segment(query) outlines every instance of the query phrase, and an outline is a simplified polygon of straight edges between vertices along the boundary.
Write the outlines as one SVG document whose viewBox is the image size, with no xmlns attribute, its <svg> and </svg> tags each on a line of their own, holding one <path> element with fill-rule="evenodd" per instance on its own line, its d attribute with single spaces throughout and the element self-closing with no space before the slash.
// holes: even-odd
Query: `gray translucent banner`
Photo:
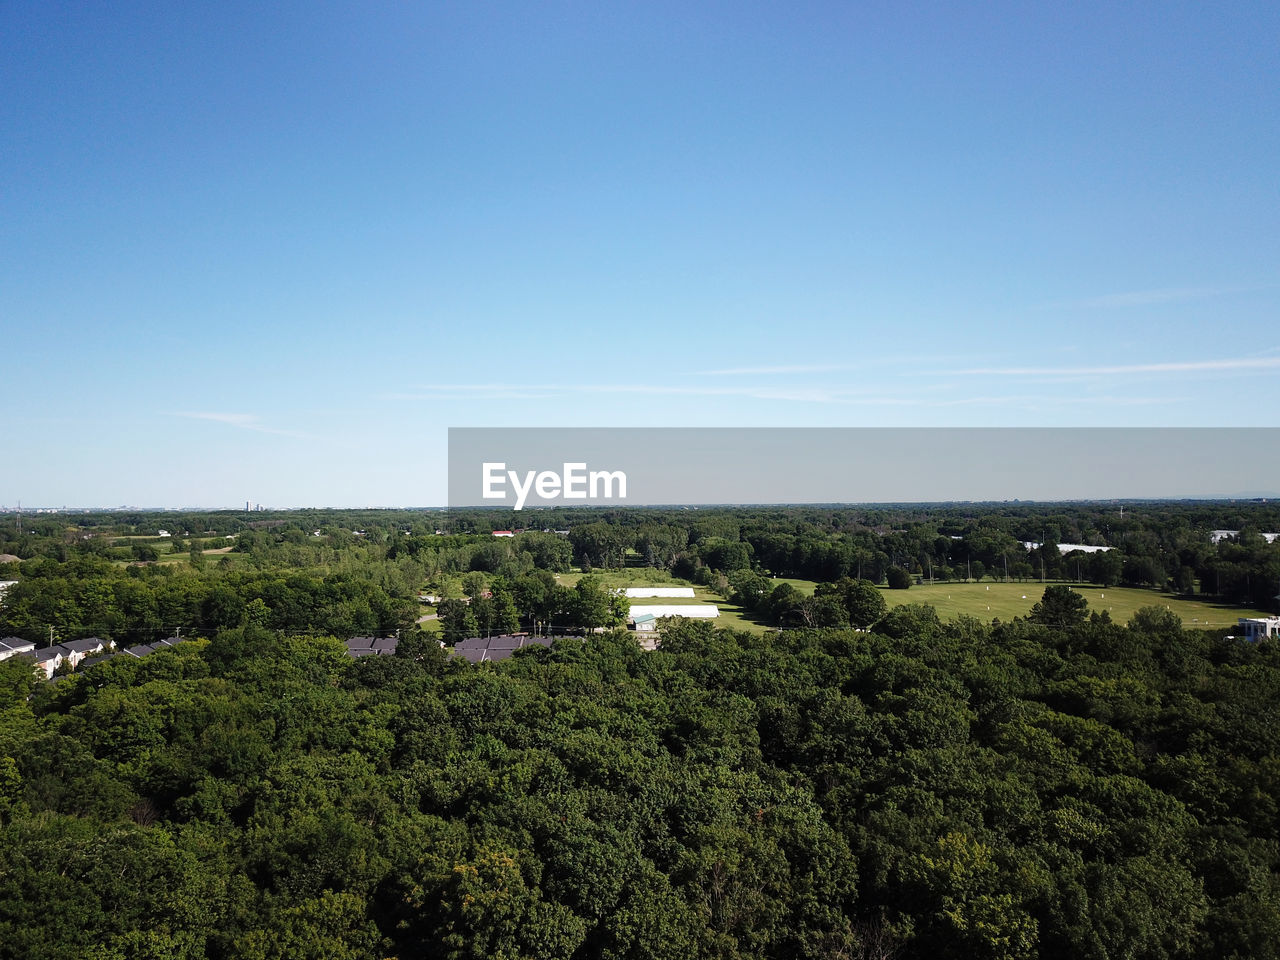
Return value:
<svg viewBox="0 0 1280 960">
<path fill-rule="evenodd" d="M 529 509 L 548 506 L 939 502 L 952 501 L 1151 499 L 1280 497 L 1280 428 L 449 428 L 449 506 Z"/>
</svg>

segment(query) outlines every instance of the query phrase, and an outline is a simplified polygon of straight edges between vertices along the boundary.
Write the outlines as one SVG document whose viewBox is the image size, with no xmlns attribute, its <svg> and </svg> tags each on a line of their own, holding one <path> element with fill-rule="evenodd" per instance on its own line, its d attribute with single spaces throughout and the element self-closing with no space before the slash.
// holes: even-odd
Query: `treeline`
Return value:
<svg viewBox="0 0 1280 960">
<path fill-rule="evenodd" d="M 239 564 L 261 570 L 306 570 L 320 575 L 355 574 L 379 581 L 386 575 L 405 585 L 391 590 L 407 596 L 418 590 L 453 596 L 458 579 L 476 571 L 514 582 L 535 572 L 649 567 L 719 589 L 737 571 L 831 583 L 847 578 L 884 584 L 892 577 L 914 580 L 1049 579 L 1138 586 L 1216 597 L 1230 603 L 1266 609 L 1280 609 L 1280 541 L 1268 543 L 1260 533 L 1280 531 L 1280 507 L 1270 503 L 1142 503 L 1124 504 L 990 504 L 884 507 L 553 510 L 515 513 L 494 511 L 303 511 L 237 515 L 169 514 L 40 517 L 19 536 L 13 517 L 0 518 L 0 553 L 19 560 L 0 563 L 0 578 L 28 578 L 27 567 L 42 559 L 68 563 L 91 559 L 190 566 L 198 571 L 223 561 L 202 551 L 215 547 L 232 549 Z M 170 538 L 151 537 L 160 521 L 171 525 Z M 1070 544 L 1109 547 L 1099 552 L 1070 551 Z M 1213 541 L 1213 530 L 1236 530 L 1237 534 Z M 518 530 L 515 536 L 492 537 L 494 529 Z"/>
<path fill-rule="evenodd" d="M 11 635 L 38 642 L 49 640 L 51 626 L 58 641 L 95 636 L 124 645 L 149 642 L 179 632 L 206 635 L 247 622 L 275 630 L 295 632 L 318 632 L 344 637 L 366 634 L 389 635 L 414 623 L 417 608 L 404 583 L 392 586 L 367 576 L 340 574 L 320 576 L 299 571 L 213 570 L 200 573 L 161 566 L 120 568 L 104 562 L 83 559 L 62 564 L 49 561 L 22 564 L 25 577 L 6 592 L 0 607 L 0 636 Z"/>
<path fill-rule="evenodd" d="M 394 538 L 388 542 L 385 555 L 389 560 L 411 558 L 420 564 L 429 578 L 438 579 L 469 572 L 483 572 L 514 579 L 534 571 L 567 572 L 574 561 L 573 547 L 564 536 L 536 531 L 526 531 L 510 538 L 495 538 L 488 534 L 474 535 L 421 536 L 411 535 Z"/>
<path fill-rule="evenodd" d="M 381 958 L 395 956 L 574 958 L 1105 958 L 1271 957 L 1280 951 L 1280 730 L 1270 717 L 1280 696 L 1280 648 L 1269 642 L 1251 647 L 1185 629 L 1164 609 L 1143 609 L 1127 627 L 1087 613 L 1077 595 L 1054 590 L 1029 619 L 991 626 L 969 619 L 943 625 L 930 607 L 901 606 L 879 617 L 871 633 L 824 628 L 757 637 L 686 621 L 667 630 L 661 651 L 647 655 L 622 632 L 529 649 L 502 663 L 470 668 L 411 631 L 392 656 L 351 661 L 340 642 L 244 626 L 140 660 L 117 658 L 38 690 L 20 664 L 0 664 L 0 958 Z"/>
<path fill-rule="evenodd" d="M 1109 504 L 1011 504 L 922 505 L 909 507 L 753 508 L 670 510 L 538 511 L 539 523 L 566 524 L 573 564 L 589 570 L 648 565 L 706 585 L 739 570 L 827 582 L 848 578 L 884 584 L 896 569 L 917 580 L 1066 580 L 1154 588 L 1187 594 L 1198 593 L 1249 606 L 1275 609 L 1280 586 L 1280 541 L 1268 542 L 1259 534 L 1280 531 L 1280 507 L 1266 502 L 1210 502 Z M 453 512 L 449 523 L 473 531 L 520 525 L 522 514 Z M 1239 531 L 1215 542 L 1211 535 L 1216 530 Z M 1073 550 L 1071 544 L 1110 548 L 1102 551 Z"/>
<path fill-rule="evenodd" d="M 571 588 L 559 584 L 553 574 L 541 569 L 510 583 L 499 575 L 486 586 L 484 578 L 473 575 L 463 582 L 469 596 L 464 599 L 444 599 L 438 608 L 444 642 L 451 643 L 470 637 L 509 634 L 525 627 L 538 634 L 589 632 L 603 627 L 626 627 L 630 605 L 625 597 L 607 589 L 594 577 L 584 576 Z"/>
<path fill-rule="evenodd" d="M 834 627 L 866 629 L 878 622 L 888 611 L 888 605 L 881 592 L 871 581 L 845 577 L 833 583 L 819 583 L 811 596 L 805 596 L 787 582 L 776 583 L 752 571 L 739 569 L 726 578 L 720 588 L 729 599 L 768 622 L 781 627 Z"/>
</svg>

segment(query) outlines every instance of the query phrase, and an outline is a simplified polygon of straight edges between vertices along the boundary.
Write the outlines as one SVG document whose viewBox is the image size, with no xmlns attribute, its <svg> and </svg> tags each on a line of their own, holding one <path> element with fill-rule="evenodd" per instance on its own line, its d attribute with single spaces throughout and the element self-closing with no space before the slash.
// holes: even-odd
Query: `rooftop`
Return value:
<svg viewBox="0 0 1280 960">
<path fill-rule="evenodd" d="M 454 655 L 463 657 L 472 663 L 476 663 L 500 660 L 510 657 L 514 652 L 527 646 L 535 646 L 550 647 L 552 642 L 551 637 L 534 637 L 524 633 L 495 636 L 486 638 L 478 637 L 469 638 L 459 641 L 453 648 Z"/>
<path fill-rule="evenodd" d="M 350 638 L 346 642 L 348 655 L 358 658 L 359 657 L 373 655 L 393 655 L 397 649 L 398 641 L 396 637 L 383 637 L 362 636 Z"/>
<path fill-rule="evenodd" d="M 95 652 L 107 646 L 107 642 L 95 637 L 86 638 L 67 641 L 60 645 L 65 651 L 77 653 L 86 653 Z"/>
</svg>

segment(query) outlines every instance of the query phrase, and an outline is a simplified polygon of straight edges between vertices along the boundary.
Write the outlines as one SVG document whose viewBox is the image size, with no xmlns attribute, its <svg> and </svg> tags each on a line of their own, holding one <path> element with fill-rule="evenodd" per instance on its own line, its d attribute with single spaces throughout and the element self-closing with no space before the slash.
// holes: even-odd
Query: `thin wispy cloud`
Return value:
<svg viewBox="0 0 1280 960">
<path fill-rule="evenodd" d="M 1263 288 L 1255 286 L 1224 286 L 1218 287 L 1203 286 L 1199 287 L 1178 287 L 1125 291 L 1076 300 L 1058 301 L 1045 305 L 1050 308 L 1114 309 L 1177 303 L 1230 295 Z"/>
<path fill-rule="evenodd" d="M 755 366 L 717 369 L 698 371 L 698 375 L 713 376 L 764 376 L 832 372 L 845 372 L 861 368 L 857 366 L 846 364 L 834 364 L 800 365 L 789 365 Z"/>
<path fill-rule="evenodd" d="M 404 400 L 419 399 L 492 400 L 519 399 L 550 399 L 576 395 L 599 395 L 722 397 L 736 397 L 753 399 L 824 403 L 851 402 L 877 392 L 871 388 L 859 386 L 812 386 L 776 387 L 756 385 L 671 385 L 644 383 L 640 384 L 559 384 L 546 386 L 524 385 L 515 388 L 491 384 L 447 384 L 425 385 L 412 392 L 388 395 L 392 399 Z"/>
<path fill-rule="evenodd" d="M 1015 395 L 993 395 L 926 402 L 922 405 L 942 407 L 973 406 L 1004 406 L 1022 408 L 1044 408 L 1066 406 L 1141 406 L 1166 405 L 1173 402 L 1170 397 L 1135 396 Z"/>
<path fill-rule="evenodd" d="M 694 375 L 714 377 L 741 377 L 807 375 L 828 373 L 873 372 L 882 372 L 891 367 L 903 367 L 913 370 L 919 369 L 922 365 L 963 362 L 967 359 L 979 360 L 981 353 L 940 355 L 916 353 L 881 355 L 863 355 L 857 362 L 823 363 L 788 363 L 753 365 L 697 370 Z"/>
<path fill-rule="evenodd" d="M 208 420 L 236 426 L 250 426 L 258 419 L 255 415 L 234 413 L 198 412 L 176 412 L 171 415 L 193 419 Z"/>
<path fill-rule="evenodd" d="M 571 395 L 621 395 L 729 397 L 781 403 L 878 407 L 944 408 L 962 406 L 1023 407 L 1031 405 L 1050 406 L 1073 405 L 1150 405 L 1170 402 L 1167 397 L 1147 397 L 1024 395 L 958 395 L 953 384 L 913 384 L 896 394 L 879 387 L 810 386 L 800 387 L 717 386 L 643 384 L 563 384 L 526 390 L 520 398 L 540 400 L 558 399 Z M 441 384 L 420 387 L 414 392 L 391 394 L 387 398 L 398 401 L 481 400 L 508 400 L 508 390 L 497 385 L 477 384 Z"/>
<path fill-rule="evenodd" d="M 191 419 L 215 422 L 240 429 L 269 434 L 302 438 L 307 438 L 309 435 L 299 432 L 278 428 L 262 423 L 259 417 L 253 414 L 218 412 L 177 411 L 170 415 Z"/>
<path fill-rule="evenodd" d="M 1238 370 L 1269 370 L 1280 369 L 1280 357 L 1272 356 L 1196 361 L 1178 361 L 1138 364 L 1049 367 L 1023 366 L 981 367 L 949 371 L 955 375 L 971 376 L 1013 376 L 1088 377 L 1145 374 L 1164 374 L 1198 372 L 1220 372 Z"/>
</svg>

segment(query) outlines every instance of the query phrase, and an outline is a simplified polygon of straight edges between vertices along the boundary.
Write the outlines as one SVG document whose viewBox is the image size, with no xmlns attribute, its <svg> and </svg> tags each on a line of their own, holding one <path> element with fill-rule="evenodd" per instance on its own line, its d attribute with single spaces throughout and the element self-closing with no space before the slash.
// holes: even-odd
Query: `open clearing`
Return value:
<svg viewBox="0 0 1280 960">
<path fill-rule="evenodd" d="M 914 585 L 908 590 L 882 590 L 891 607 L 906 603 L 926 603 L 935 607 L 942 619 L 948 620 L 965 613 L 987 622 L 996 617 L 1002 620 L 1029 615 L 1032 607 L 1043 595 L 1046 584 L 1038 582 L 1019 583 L 986 582 L 980 583 L 957 582 Z M 1107 610 L 1115 622 L 1126 623 L 1139 608 L 1146 606 L 1166 607 L 1180 617 L 1186 628 L 1211 628 L 1234 627 L 1239 617 L 1266 616 L 1262 612 L 1219 605 L 1140 588 L 1102 587 L 1092 584 L 1067 584 L 1087 599 L 1090 612 Z"/>
<path fill-rule="evenodd" d="M 1017 616 L 1027 617 L 1035 603 L 1040 600 L 1047 585 L 1036 581 L 1008 583 L 985 581 L 981 583 L 953 582 L 915 585 L 906 590 L 880 589 L 890 606 L 912 603 L 933 605 L 944 621 L 968 614 L 987 623 L 995 617 L 1004 621 Z M 1186 628 L 1220 628 L 1236 626 L 1238 618 L 1267 616 L 1265 612 L 1220 605 L 1206 601 L 1189 599 L 1148 589 L 1119 587 L 1103 588 L 1095 584 L 1067 584 L 1087 598 L 1090 612 L 1106 610 L 1117 623 L 1126 623 L 1139 608 L 1146 606 L 1166 607 L 1180 617 Z M 722 613 L 715 621 L 715 625 L 759 633 L 773 628 L 766 624 L 754 621 L 745 611 L 704 588 L 654 571 L 620 570 L 601 571 L 592 573 L 610 588 L 654 584 L 695 586 L 695 599 L 663 598 L 662 603 L 715 603 Z M 771 578 L 770 584 L 788 583 L 802 595 L 813 595 L 816 581 L 792 578 Z M 584 574 L 574 572 L 557 575 L 559 583 L 572 587 Z"/>
<path fill-rule="evenodd" d="M 161 564 L 173 564 L 189 562 L 189 551 L 181 551 L 176 553 L 171 553 L 161 556 L 157 562 Z M 226 546 L 218 548 L 201 550 L 202 554 L 207 557 L 242 556 L 232 554 L 234 546 Z"/>
</svg>

